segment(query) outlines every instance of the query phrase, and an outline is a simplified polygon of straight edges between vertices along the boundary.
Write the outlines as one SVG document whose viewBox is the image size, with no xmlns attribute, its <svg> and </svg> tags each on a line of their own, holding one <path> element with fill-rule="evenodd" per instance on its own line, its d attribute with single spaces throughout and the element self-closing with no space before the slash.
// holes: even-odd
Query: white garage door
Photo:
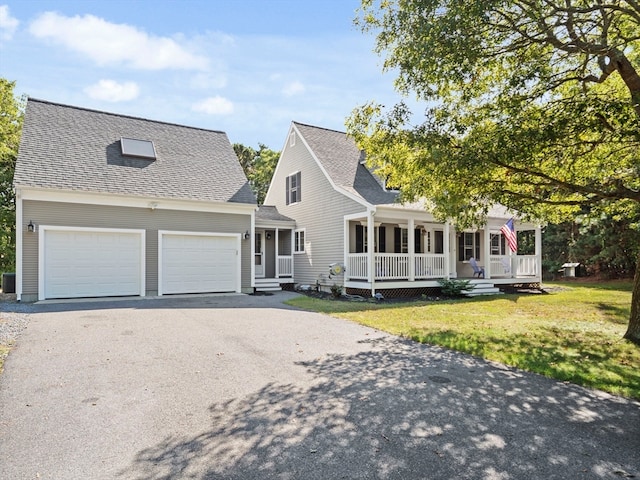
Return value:
<svg viewBox="0 0 640 480">
<path fill-rule="evenodd" d="M 67 298 L 143 295 L 142 279 L 143 245 L 141 232 L 70 230 L 44 230 L 43 252 L 43 278 L 44 298 Z"/>
<path fill-rule="evenodd" d="M 239 237 L 202 234 L 179 234 L 160 232 L 161 240 L 160 281 L 160 294 L 195 293 L 226 292 L 240 292 L 240 266 Z"/>
</svg>

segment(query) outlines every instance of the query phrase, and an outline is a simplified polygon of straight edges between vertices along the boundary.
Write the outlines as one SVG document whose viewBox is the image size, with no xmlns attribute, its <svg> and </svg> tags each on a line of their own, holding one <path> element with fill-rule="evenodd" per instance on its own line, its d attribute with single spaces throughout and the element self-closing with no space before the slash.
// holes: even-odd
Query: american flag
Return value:
<svg viewBox="0 0 640 480">
<path fill-rule="evenodd" d="M 502 226 L 500 231 L 505 237 L 508 243 L 509 247 L 512 252 L 517 252 L 517 235 L 514 226 L 513 222 L 513 218 L 506 222 L 506 224 Z"/>
</svg>

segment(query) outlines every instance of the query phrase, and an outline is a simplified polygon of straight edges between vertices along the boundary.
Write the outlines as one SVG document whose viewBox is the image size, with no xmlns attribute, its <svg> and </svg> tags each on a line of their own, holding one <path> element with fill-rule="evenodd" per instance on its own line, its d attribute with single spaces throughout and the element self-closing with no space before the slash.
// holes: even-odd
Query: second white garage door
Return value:
<svg viewBox="0 0 640 480">
<path fill-rule="evenodd" d="M 172 232 L 160 231 L 159 236 L 159 248 L 160 252 L 159 271 L 159 294 L 202 293 L 227 292 L 240 292 L 240 236 L 233 234 L 213 234 Z"/>
</svg>

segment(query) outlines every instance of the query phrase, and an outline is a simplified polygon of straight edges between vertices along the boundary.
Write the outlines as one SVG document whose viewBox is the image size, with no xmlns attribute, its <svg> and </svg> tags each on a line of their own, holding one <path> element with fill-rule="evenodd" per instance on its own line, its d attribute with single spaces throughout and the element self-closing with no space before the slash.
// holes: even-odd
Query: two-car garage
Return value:
<svg viewBox="0 0 640 480">
<path fill-rule="evenodd" d="M 159 295 L 185 293 L 240 292 L 241 263 L 240 258 L 240 234 L 159 231 L 157 239 L 157 254 L 148 255 L 148 250 L 156 251 L 148 248 L 145 230 L 81 228 L 41 226 L 39 248 L 39 299 L 123 296 L 142 296 L 146 295 L 147 261 L 157 264 L 157 291 Z"/>
</svg>

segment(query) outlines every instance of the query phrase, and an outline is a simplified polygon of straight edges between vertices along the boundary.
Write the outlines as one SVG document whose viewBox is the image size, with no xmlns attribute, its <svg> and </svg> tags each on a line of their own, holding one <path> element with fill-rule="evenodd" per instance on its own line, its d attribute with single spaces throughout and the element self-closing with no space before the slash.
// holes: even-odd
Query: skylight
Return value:
<svg viewBox="0 0 640 480">
<path fill-rule="evenodd" d="M 156 159 L 156 154 L 153 142 L 151 141 L 141 140 L 122 137 L 121 138 L 122 155 L 152 159 Z"/>
</svg>

